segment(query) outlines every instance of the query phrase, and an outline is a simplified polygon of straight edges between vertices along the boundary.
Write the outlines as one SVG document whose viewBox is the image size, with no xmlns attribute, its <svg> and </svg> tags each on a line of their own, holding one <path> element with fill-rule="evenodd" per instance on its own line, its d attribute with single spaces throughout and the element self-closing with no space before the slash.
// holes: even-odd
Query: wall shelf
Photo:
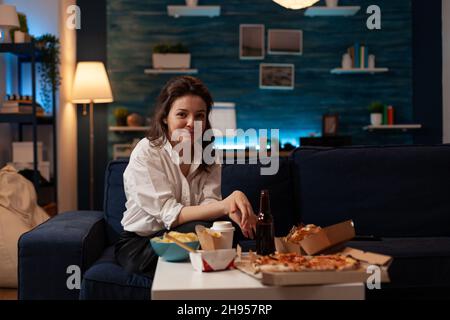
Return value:
<svg viewBox="0 0 450 320">
<path fill-rule="evenodd" d="M 380 73 L 384 73 L 389 71 L 389 68 L 357 68 L 347 69 L 339 68 L 335 68 L 330 71 L 330 73 L 335 74 L 369 74 Z"/>
<path fill-rule="evenodd" d="M 33 121 L 34 115 L 30 113 L 25 114 L 23 113 L 0 113 L 0 123 L 6 122 L 7 123 L 33 124 Z M 53 125 L 54 123 L 54 117 L 52 116 L 36 116 L 37 124 L 49 125 Z"/>
<path fill-rule="evenodd" d="M 334 7 L 318 6 L 314 6 L 316 7 L 311 7 L 306 10 L 304 15 L 307 16 L 313 17 L 318 16 L 352 16 L 356 14 L 360 9 L 360 6 L 338 6 Z"/>
<path fill-rule="evenodd" d="M 167 8 L 168 15 L 177 18 L 182 16 L 191 17 L 198 16 L 215 17 L 220 15 L 221 11 L 221 6 L 188 6 L 172 5 L 168 5 Z"/>
<path fill-rule="evenodd" d="M 118 132 L 137 132 L 148 131 L 150 127 L 148 126 L 138 126 L 134 127 L 128 126 L 109 126 L 109 131 Z"/>
<path fill-rule="evenodd" d="M 198 69 L 154 69 L 148 68 L 150 69 L 144 69 L 144 73 L 147 74 L 196 74 L 198 73 Z"/>
<path fill-rule="evenodd" d="M 371 125 L 365 126 L 364 125 L 363 130 L 369 131 L 373 131 L 378 130 L 376 131 L 397 130 L 406 131 L 410 130 L 421 129 L 423 125 L 419 124 L 397 124 L 395 125 Z"/>
</svg>

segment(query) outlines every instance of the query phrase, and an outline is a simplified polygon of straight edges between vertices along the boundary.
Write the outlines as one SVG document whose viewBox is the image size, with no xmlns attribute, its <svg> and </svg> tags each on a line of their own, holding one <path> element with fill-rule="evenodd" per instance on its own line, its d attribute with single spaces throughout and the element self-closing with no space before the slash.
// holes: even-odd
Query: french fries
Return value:
<svg viewBox="0 0 450 320">
<path fill-rule="evenodd" d="M 174 231 L 169 231 L 168 235 L 182 242 L 191 242 L 198 241 L 198 238 L 196 234 L 192 232 L 190 233 L 182 233 Z M 156 237 L 152 239 L 156 242 L 171 243 L 173 243 L 173 241 L 168 239 L 165 237 Z"/>
</svg>

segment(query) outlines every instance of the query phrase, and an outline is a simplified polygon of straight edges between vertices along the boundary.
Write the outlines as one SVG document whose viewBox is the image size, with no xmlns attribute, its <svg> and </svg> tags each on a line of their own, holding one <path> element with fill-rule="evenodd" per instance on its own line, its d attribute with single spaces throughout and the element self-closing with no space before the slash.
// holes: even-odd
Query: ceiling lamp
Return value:
<svg viewBox="0 0 450 320">
<path fill-rule="evenodd" d="M 311 6 L 320 1 L 318 0 L 272 0 L 276 3 L 286 8 L 296 10 L 306 8 Z"/>
</svg>

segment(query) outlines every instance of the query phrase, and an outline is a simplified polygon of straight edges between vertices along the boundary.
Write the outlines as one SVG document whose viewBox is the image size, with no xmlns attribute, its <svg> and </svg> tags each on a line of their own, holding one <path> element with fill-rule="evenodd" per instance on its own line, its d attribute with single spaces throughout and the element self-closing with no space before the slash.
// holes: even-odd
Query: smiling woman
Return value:
<svg viewBox="0 0 450 320">
<path fill-rule="evenodd" d="M 221 165 L 214 163 L 210 164 L 187 157 L 182 153 L 186 148 L 179 149 L 180 145 L 187 145 L 187 150 L 195 149 L 194 137 L 202 137 L 205 130 L 210 129 L 209 116 L 213 101 L 208 89 L 199 79 L 187 75 L 171 79 L 163 88 L 158 98 L 147 137 L 140 141 L 131 154 L 129 163 L 124 173 L 124 185 L 127 202 L 122 223 L 124 231 L 116 245 L 116 259 L 127 271 L 140 273 L 153 278 L 157 257 L 149 243 L 149 238 L 160 236 L 168 230 L 174 229 L 179 232 L 193 232 L 196 225 L 210 226 L 211 221 L 224 218 L 233 220 L 240 228 L 244 236 L 252 238 L 256 223 L 256 217 L 246 196 L 241 191 L 235 191 L 224 200 L 221 195 Z M 201 152 L 210 142 L 206 141 L 201 143 Z"/>
</svg>

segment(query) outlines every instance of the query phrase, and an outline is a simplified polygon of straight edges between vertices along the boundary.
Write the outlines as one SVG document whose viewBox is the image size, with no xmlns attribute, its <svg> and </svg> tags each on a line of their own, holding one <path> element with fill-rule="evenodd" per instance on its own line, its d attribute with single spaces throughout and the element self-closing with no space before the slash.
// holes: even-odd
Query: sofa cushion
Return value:
<svg viewBox="0 0 450 320">
<path fill-rule="evenodd" d="M 354 219 L 357 234 L 396 237 L 450 236 L 450 199 L 447 194 L 450 189 L 450 145 L 430 146 L 345 147 L 339 148 L 301 147 L 292 154 L 294 162 L 296 194 L 296 200 L 303 222 L 325 226 L 349 219 Z"/>
<path fill-rule="evenodd" d="M 350 241 L 347 246 L 367 251 L 389 255 L 394 258 L 389 268 L 389 275 L 392 283 L 381 285 L 388 288 L 441 287 L 450 287 L 450 255 L 450 237 L 443 237 L 441 238 L 382 238 L 381 241 Z"/>
<path fill-rule="evenodd" d="M 123 180 L 123 174 L 128 164 L 128 159 L 121 160 L 115 160 L 110 162 L 107 168 L 105 176 L 105 186 L 104 205 L 105 219 L 107 222 L 107 229 L 108 239 L 110 244 L 115 243 L 118 239 L 120 234 L 123 230 L 121 223 L 125 210 L 126 196 L 125 196 Z"/>
<path fill-rule="evenodd" d="M 116 261 L 114 254 L 114 246 L 109 246 L 104 252 L 100 259 L 89 268 L 84 275 L 79 299 L 86 300 L 150 300 L 152 280 L 146 277 L 135 274 L 131 274 L 125 271 Z"/>
<path fill-rule="evenodd" d="M 293 195 L 292 168 L 292 163 L 286 158 L 280 158 L 279 169 L 275 175 L 261 175 L 261 164 L 240 164 L 224 165 L 222 169 L 222 197 L 225 198 L 230 195 L 233 191 L 238 190 L 242 191 L 248 198 L 256 215 L 259 209 L 260 190 L 264 189 L 269 189 L 271 210 L 274 218 L 275 234 L 278 236 L 285 236 L 292 226 L 298 222 L 298 216 L 295 210 Z"/>
</svg>

